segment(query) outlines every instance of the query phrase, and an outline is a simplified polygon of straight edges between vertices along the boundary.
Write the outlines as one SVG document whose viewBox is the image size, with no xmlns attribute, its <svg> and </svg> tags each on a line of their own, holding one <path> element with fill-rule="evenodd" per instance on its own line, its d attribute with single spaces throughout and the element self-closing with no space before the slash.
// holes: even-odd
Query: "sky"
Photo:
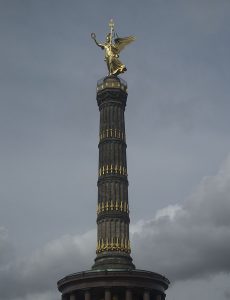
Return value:
<svg viewBox="0 0 230 300">
<path fill-rule="evenodd" d="M 230 2 L 226 0 L 164 0 L 122 1 L 100 0 L 96 1 L 52 0 L 0 0 L 0 206 L 0 300 L 53 300 L 61 298 L 56 286 L 58 280 L 70 273 L 90 269 L 94 262 L 96 242 L 96 216 L 99 112 L 96 101 L 96 85 L 98 80 L 107 74 L 103 53 L 93 42 L 90 36 L 91 32 L 95 32 L 98 40 L 103 42 L 109 29 L 108 22 L 113 17 L 118 36 L 136 35 L 136 40 L 121 53 L 120 58 L 126 65 L 128 70 L 122 77 L 128 84 L 128 99 L 125 116 L 126 124 L 132 257 L 137 268 L 158 272 L 168 277 L 171 283 L 167 293 L 167 300 L 190 300 L 197 298 L 205 300 L 230 299 L 230 143 L 229 135 L 230 87 Z"/>
</svg>

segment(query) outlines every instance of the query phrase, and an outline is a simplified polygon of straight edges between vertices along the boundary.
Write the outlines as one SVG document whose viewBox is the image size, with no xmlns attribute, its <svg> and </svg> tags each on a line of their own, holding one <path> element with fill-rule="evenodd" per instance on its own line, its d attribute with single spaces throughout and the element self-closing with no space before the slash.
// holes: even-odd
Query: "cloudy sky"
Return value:
<svg viewBox="0 0 230 300">
<path fill-rule="evenodd" d="M 129 198 L 131 210 L 132 255 L 137 268 L 146 269 L 162 273 L 170 279 L 171 285 L 167 293 L 167 300 L 190 300 L 196 298 L 205 300 L 230 299 L 230 141 L 229 137 L 230 87 L 230 0 L 184 0 L 120 1 L 100 0 L 96 1 L 56 0 L 0 0 L 0 222 L 0 300 L 50 300 L 61 299 L 56 287 L 57 280 L 70 273 L 91 268 L 95 257 L 96 223 L 98 135 L 99 114 L 96 102 L 96 82 L 107 73 L 102 51 L 91 41 L 90 32 L 96 32 L 99 41 L 103 41 L 108 30 L 108 21 L 113 16 L 119 36 L 136 35 L 137 40 L 121 54 L 121 60 L 127 64 L 128 72 L 122 77 L 128 82 L 129 92 L 126 114 L 127 147 L 129 179 Z"/>
</svg>

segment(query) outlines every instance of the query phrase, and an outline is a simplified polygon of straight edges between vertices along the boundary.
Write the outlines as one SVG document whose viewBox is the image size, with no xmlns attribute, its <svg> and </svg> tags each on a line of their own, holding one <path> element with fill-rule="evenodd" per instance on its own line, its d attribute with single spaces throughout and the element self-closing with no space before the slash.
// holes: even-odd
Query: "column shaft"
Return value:
<svg viewBox="0 0 230 300">
<path fill-rule="evenodd" d="M 97 221 L 98 229 L 96 257 L 93 269 L 124 268 L 129 268 L 134 269 L 135 267 L 132 263 L 130 244 L 127 232 L 129 228 L 128 191 L 127 163 L 126 154 L 125 129 L 125 119 L 124 115 L 127 97 L 127 84 L 122 80 L 113 76 L 109 76 L 97 85 L 97 101 L 100 113 L 99 148 L 98 190 Z"/>
<path fill-rule="evenodd" d="M 72 293 L 71 295 L 70 293 L 70 297 L 69 300 L 76 300 L 76 295 Z"/>
<path fill-rule="evenodd" d="M 125 300 L 132 300 L 132 293 L 131 289 L 126 289 L 126 293 Z"/>
<path fill-rule="evenodd" d="M 111 291 L 109 289 L 105 289 L 105 300 L 111 300 Z"/>
<path fill-rule="evenodd" d="M 85 296 L 85 300 L 91 300 L 91 295 L 89 290 L 86 290 L 84 296 Z"/>
<path fill-rule="evenodd" d="M 150 300 L 150 292 L 146 290 L 145 290 L 143 294 L 143 300 Z"/>
</svg>

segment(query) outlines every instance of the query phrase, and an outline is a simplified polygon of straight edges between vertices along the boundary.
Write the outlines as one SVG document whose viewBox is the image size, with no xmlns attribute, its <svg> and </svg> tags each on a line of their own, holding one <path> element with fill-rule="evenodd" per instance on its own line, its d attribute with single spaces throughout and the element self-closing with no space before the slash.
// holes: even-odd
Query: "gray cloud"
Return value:
<svg viewBox="0 0 230 300">
<path fill-rule="evenodd" d="M 136 260 L 139 266 L 161 272 L 167 275 L 172 281 L 207 276 L 221 272 L 230 272 L 230 260 L 229 256 L 230 248 L 230 210 L 230 203 L 229 199 L 230 189 L 230 157 L 224 162 L 217 175 L 204 178 L 194 193 L 180 205 L 175 205 L 169 206 L 157 212 L 153 220 L 140 222 L 133 230 L 133 241 Z"/>
<path fill-rule="evenodd" d="M 230 299 L 230 290 L 226 290 L 224 294 L 226 299 Z"/>
<path fill-rule="evenodd" d="M 90 268 L 89 263 L 90 262 L 89 257 L 93 257 L 93 249 L 95 249 L 96 237 L 96 231 L 93 230 L 79 236 L 74 236 L 66 235 L 56 240 L 49 242 L 42 248 L 36 251 L 29 256 L 12 260 L 2 265 L 0 271 L 0 279 L 1 299 L 27 299 L 37 299 L 36 293 L 42 299 L 48 299 L 47 294 L 57 292 L 56 285 L 57 280 L 70 273 Z M 12 285 L 14 288 L 10 288 Z"/>
<path fill-rule="evenodd" d="M 9 238 L 7 230 L 3 227 L 0 227 L 0 271 L 2 267 L 3 266 L 8 263 L 8 262 L 14 258 L 14 251 L 13 246 Z"/>
<path fill-rule="evenodd" d="M 182 204 L 168 206 L 158 211 L 153 219 L 148 221 L 143 220 L 131 226 L 133 255 L 137 267 L 145 268 L 153 271 L 160 272 L 169 277 L 171 281 L 175 283 L 196 278 L 207 278 L 216 274 L 230 273 L 230 262 L 229 258 L 230 246 L 230 203 L 229 199 L 230 185 L 230 155 L 220 168 L 217 175 L 204 178 L 193 194 Z M 90 268 L 89 263 L 93 263 L 96 235 L 96 231 L 92 230 L 85 234 L 73 236 L 67 235 L 50 242 L 30 256 L 3 262 L 0 271 L 0 288 L 3 299 L 17 299 L 29 297 L 34 300 L 41 293 L 40 299 L 47 299 L 47 295 L 55 293 L 55 282 L 65 275 Z M 13 283 L 14 289 L 8 289 Z M 225 296 L 229 295 L 227 290 Z"/>
<path fill-rule="evenodd" d="M 36 292 L 30 294 L 24 295 L 20 297 L 21 296 L 16 296 L 16 297 L 12 299 L 17 300 L 55 300 L 60 299 L 60 295 L 58 295 L 56 291 L 47 291 L 45 292 L 40 292 L 36 293 Z"/>
<path fill-rule="evenodd" d="M 226 289 L 229 285 L 230 278 L 230 274 L 219 273 L 205 278 L 194 279 L 186 280 L 175 282 L 170 288 L 167 293 L 167 297 L 171 300 L 184 299 L 188 300 L 199 299 L 205 300 L 216 299 L 226 299 L 228 288 Z"/>
</svg>

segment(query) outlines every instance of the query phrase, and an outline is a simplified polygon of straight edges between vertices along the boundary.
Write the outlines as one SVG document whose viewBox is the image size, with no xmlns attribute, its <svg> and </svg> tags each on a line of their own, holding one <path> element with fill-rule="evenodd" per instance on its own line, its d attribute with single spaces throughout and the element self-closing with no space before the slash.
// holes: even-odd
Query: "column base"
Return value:
<svg viewBox="0 0 230 300">
<path fill-rule="evenodd" d="M 92 270 L 98 270 L 115 269 L 135 270 L 135 266 L 132 262 L 132 259 L 129 254 L 124 253 L 114 254 L 114 252 L 112 253 L 108 252 L 104 254 L 102 253 L 98 254 L 96 258 L 95 259 L 95 263 L 92 267 Z"/>
</svg>

